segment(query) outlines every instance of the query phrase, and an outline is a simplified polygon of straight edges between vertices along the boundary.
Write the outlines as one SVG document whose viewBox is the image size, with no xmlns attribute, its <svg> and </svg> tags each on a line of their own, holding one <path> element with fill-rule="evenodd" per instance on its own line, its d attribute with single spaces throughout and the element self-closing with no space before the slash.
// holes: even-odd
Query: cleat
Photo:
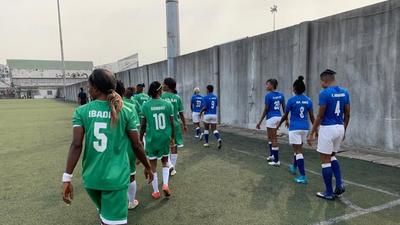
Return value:
<svg viewBox="0 0 400 225">
<path fill-rule="evenodd" d="M 220 140 L 222 139 L 218 140 L 218 149 L 221 149 L 222 147 L 222 140 Z"/>
<path fill-rule="evenodd" d="M 160 192 L 153 192 L 152 194 L 152 198 L 155 199 L 159 199 L 161 197 Z"/>
<path fill-rule="evenodd" d="M 305 176 L 299 176 L 294 179 L 294 180 L 296 183 L 303 184 L 307 184 L 308 182 L 308 178 Z"/>
<path fill-rule="evenodd" d="M 268 163 L 269 165 L 279 167 L 280 165 L 280 161 L 276 162 L 273 161 Z"/>
<path fill-rule="evenodd" d="M 196 139 L 200 137 L 197 135 L 195 135 L 194 138 L 196 138 Z"/>
<path fill-rule="evenodd" d="M 175 169 L 171 169 L 173 170 L 170 170 L 170 176 L 175 176 L 177 172 Z"/>
<path fill-rule="evenodd" d="M 289 167 L 289 172 L 294 175 L 298 174 L 297 173 L 297 168 L 292 165 L 294 164 L 290 164 Z"/>
<path fill-rule="evenodd" d="M 139 205 L 139 201 L 135 199 L 136 200 L 132 200 L 134 201 L 128 203 L 128 209 L 130 210 L 134 209 Z"/>
<path fill-rule="evenodd" d="M 171 192 L 167 184 L 164 184 L 162 188 L 162 189 L 164 193 L 165 197 L 169 197 L 171 194 Z"/>
<path fill-rule="evenodd" d="M 345 191 L 345 189 L 344 185 L 342 185 L 340 186 L 335 188 L 334 193 L 334 194 L 336 197 L 340 197 Z"/>
<path fill-rule="evenodd" d="M 334 200 L 334 196 L 332 194 L 330 195 L 325 192 L 317 192 L 316 195 L 317 197 L 322 198 L 328 200 Z"/>
<path fill-rule="evenodd" d="M 204 136 L 204 134 L 202 132 L 199 137 L 199 140 L 202 141 Z"/>
<path fill-rule="evenodd" d="M 209 145 L 210 144 L 206 143 L 202 146 L 207 147 L 209 147 Z"/>
<path fill-rule="evenodd" d="M 270 162 L 274 161 L 274 156 L 268 156 L 267 159 L 268 162 Z"/>
</svg>

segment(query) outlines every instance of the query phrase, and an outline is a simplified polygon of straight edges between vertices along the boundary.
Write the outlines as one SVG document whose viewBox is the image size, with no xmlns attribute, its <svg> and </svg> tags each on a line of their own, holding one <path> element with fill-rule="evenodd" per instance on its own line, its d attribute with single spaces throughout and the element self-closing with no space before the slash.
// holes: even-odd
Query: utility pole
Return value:
<svg viewBox="0 0 400 225">
<path fill-rule="evenodd" d="M 175 77 L 177 72 L 176 65 L 176 57 L 180 55 L 180 43 L 179 20 L 179 5 L 178 0 L 166 0 L 166 17 L 167 39 L 167 70 L 168 76 Z"/>
<path fill-rule="evenodd" d="M 59 0 L 57 0 L 58 16 L 59 30 L 60 42 L 61 54 L 62 68 L 63 86 L 64 97 L 64 101 L 66 101 L 66 83 L 65 66 L 64 55 L 63 42 L 62 33 L 61 22 L 60 5 Z"/>
<path fill-rule="evenodd" d="M 277 10 L 278 8 L 274 0 L 273 5 L 270 9 L 270 11 L 273 15 L 273 31 L 275 31 L 276 27 L 276 13 L 279 11 Z"/>
</svg>

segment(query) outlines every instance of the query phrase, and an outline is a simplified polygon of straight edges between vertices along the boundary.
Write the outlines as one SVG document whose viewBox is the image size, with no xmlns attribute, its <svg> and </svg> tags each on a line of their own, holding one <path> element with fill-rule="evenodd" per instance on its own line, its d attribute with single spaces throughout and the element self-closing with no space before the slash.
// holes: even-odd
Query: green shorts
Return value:
<svg viewBox="0 0 400 225">
<path fill-rule="evenodd" d="M 175 124 L 175 145 L 179 148 L 180 148 L 184 147 L 182 131 L 182 127 L 180 122 L 179 124 Z"/>
<path fill-rule="evenodd" d="M 155 146 L 153 146 L 149 144 L 146 142 L 145 147 L 146 154 L 148 159 L 151 160 L 160 159 L 164 157 L 168 157 L 170 153 L 170 141 L 166 141 L 168 142 L 160 143 L 158 141 L 159 145 Z"/>
<path fill-rule="evenodd" d="M 103 223 L 108 224 L 127 224 L 128 207 L 128 203 L 127 188 L 119 190 L 111 191 L 106 191 L 90 189 L 86 189 L 89 196 L 96 206 L 98 210 L 101 219 Z"/>
<path fill-rule="evenodd" d="M 133 151 L 132 149 L 128 149 L 128 155 L 130 166 L 130 175 L 135 175 L 136 173 L 136 156 Z"/>
</svg>

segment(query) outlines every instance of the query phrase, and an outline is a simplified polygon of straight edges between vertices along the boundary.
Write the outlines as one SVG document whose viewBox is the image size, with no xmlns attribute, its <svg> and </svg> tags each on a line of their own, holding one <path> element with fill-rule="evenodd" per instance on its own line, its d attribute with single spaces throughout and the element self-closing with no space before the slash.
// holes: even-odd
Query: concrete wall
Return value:
<svg viewBox="0 0 400 225">
<path fill-rule="evenodd" d="M 269 78 L 278 78 L 280 90 L 285 93 L 287 100 L 292 94 L 291 86 L 294 80 L 299 75 L 305 76 L 308 89 L 307 94 L 314 99 L 315 106 L 320 89 L 319 74 L 327 68 L 337 71 L 339 83 L 349 89 L 352 101 L 352 117 L 345 144 L 355 146 L 377 148 L 385 152 L 400 153 L 400 131 L 400 109 L 398 105 L 400 81 L 399 73 L 400 69 L 400 1 L 388 1 L 374 5 L 310 22 L 305 22 L 295 26 L 224 44 L 197 52 L 177 57 L 177 88 L 185 103 L 187 116 L 189 113 L 189 102 L 193 87 L 200 86 L 204 91 L 207 84 L 214 84 L 216 91 L 220 98 L 220 115 L 222 123 L 245 128 L 254 128 L 263 108 L 263 98 L 265 94 L 265 81 Z M 127 84 L 131 85 L 143 82 L 147 84 L 152 81 L 161 80 L 167 76 L 166 62 L 163 61 L 120 73 L 116 76 Z M 77 92 L 75 89 L 72 95 L 67 97 L 76 99 Z"/>
</svg>

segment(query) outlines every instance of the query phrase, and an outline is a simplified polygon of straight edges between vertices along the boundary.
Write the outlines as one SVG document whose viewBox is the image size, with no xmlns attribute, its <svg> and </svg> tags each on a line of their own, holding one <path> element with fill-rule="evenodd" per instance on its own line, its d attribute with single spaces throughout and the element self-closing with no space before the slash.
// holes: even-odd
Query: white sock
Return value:
<svg viewBox="0 0 400 225">
<path fill-rule="evenodd" d="M 137 187 L 136 180 L 132 182 L 131 182 L 128 189 L 128 194 L 129 202 L 133 202 L 133 200 L 135 200 L 136 193 Z"/>
<path fill-rule="evenodd" d="M 164 184 L 168 185 L 169 177 L 169 169 L 168 167 L 164 167 L 162 168 L 163 178 L 163 184 Z"/>
<path fill-rule="evenodd" d="M 171 162 L 174 168 L 176 168 L 176 165 L 178 154 L 171 154 L 170 159 L 171 157 Z"/>
<path fill-rule="evenodd" d="M 153 190 L 155 192 L 159 192 L 158 185 L 158 180 L 157 173 L 155 173 L 153 174 L 154 178 L 152 182 Z"/>
</svg>

